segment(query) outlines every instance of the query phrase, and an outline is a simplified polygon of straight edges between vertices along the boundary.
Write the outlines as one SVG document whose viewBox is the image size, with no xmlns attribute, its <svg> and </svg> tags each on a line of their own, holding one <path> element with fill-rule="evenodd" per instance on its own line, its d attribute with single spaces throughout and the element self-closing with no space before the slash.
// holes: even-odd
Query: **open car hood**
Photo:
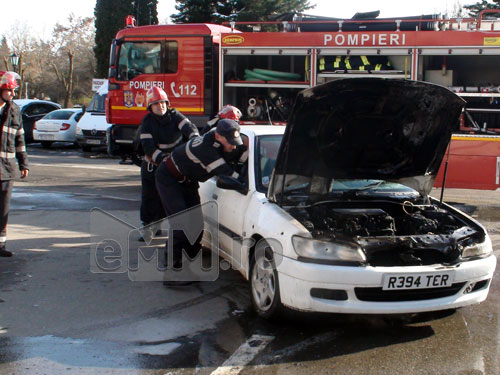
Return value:
<svg viewBox="0 0 500 375">
<path fill-rule="evenodd" d="M 306 186 L 309 194 L 328 194 L 332 179 L 370 179 L 392 181 L 409 186 L 426 196 L 430 191 L 454 129 L 458 128 L 458 120 L 465 103 L 461 98 L 442 86 L 416 81 L 393 79 L 356 78 L 338 80 L 301 91 L 298 95 L 283 138 L 268 193 L 270 200 L 278 201 L 283 189 L 285 197 L 292 186 Z"/>
</svg>

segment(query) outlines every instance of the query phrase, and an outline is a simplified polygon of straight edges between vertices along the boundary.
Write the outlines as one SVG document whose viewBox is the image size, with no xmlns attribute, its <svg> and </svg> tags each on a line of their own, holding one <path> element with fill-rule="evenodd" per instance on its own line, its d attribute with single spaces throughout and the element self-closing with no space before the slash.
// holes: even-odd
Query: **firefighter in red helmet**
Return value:
<svg viewBox="0 0 500 375">
<path fill-rule="evenodd" d="M 167 94 L 162 88 L 155 86 L 148 90 L 146 96 L 148 113 L 143 119 L 139 131 L 140 142 L 144 153 L 144 159 L 141 166 L 141 184 L 142 182 L 140 217 L 144 227 L 143 239 L 148 240 L 156 234 L 159 228 L 155 224 L 165 217 L 165 213 L 160 198 L 156 189 L 155 176 L 156 168 L 167 155 L 178 145 L 199 134 L 198 129 L 182 114 L 174 108 L 171 108 Z"/>
<path fill-rule="evenodd" d="M 202 129 L 201 134 L 205 134 L 206 133 L 217 126 L 218 121 L 222 119 L 228 119 L 233 120 L 239 123 L 239 121 L 242 116 L 241 111 L 236 107 L 228 104 L 223 107 L 217 114 L 214 118 L 208 121 L 206 126 Z"/>
<path fill-rule="evenodd" d="M 20 109 L 13 101 L 15 94 L 15 90 L 19 86 L 16 80 L 21 78 L 17 73 L 8 71 L 0 71 L 0 124 L 1 128 L 0 147 L 0 248 L 0 257 L 9 257 L 13 255 L 6 247 L 7 234 L 6 230 L 9 210 L 9 204 L 13 185 L 13 181 L 18 175 L 16 171 L 17 167 L 20 171 L 21 178 L 26 178 L 28 175 L 28 164 Z"/>
</svg>

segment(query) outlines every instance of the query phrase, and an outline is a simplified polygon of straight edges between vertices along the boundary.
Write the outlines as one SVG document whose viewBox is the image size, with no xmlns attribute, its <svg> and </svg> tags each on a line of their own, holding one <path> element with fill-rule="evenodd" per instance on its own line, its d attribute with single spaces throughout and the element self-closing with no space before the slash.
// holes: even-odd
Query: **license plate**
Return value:
<svg viewBox="0 0 500 375">
<path fill-rule="evenodd" d="M 454 275 L 453 271 L 443 271 L 439 272 L 424 273 L 412 274 L 385 274 L 383 278 L 383 290 L 397 290 L 420 289 L 447 287 L 452 286 Z"/>
<path fill-rule="evenodd" d="M 101 141 L 99 140 L 95 140 L 89 139 L 86 142 L 88 143 L 86 144 L 99 145 L 101 144 Z"/>
<path fill-rule="evenodd" d="M 53 140 L 54 138 L 54 136 L 53 135 L 39 134 L 39 138 L 42 140 Z"/>
</svg>

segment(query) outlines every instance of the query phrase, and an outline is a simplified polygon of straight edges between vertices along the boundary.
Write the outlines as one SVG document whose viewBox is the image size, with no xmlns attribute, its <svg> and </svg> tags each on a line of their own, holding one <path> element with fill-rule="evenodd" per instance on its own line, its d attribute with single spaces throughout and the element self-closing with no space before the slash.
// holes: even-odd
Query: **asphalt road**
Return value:
<svg viewBox="0 0 500 375">
<path fill-rule="evenodd" d="M 297 315 L 276 323 L 262 321 L 251 311 L 247 284 L 234 270 L 222 271 L 218 280 L 181 288 L 164 288 L 161 283 L 131 281 L 128 273 L 92 273 L 90 252 L 95 230 L 128 230 L 139 225 L 138 209 L 140 188 L 139 168 L 120 164 L 100 153 L 84 154 L 75 149 L 56 144 L 50 151 L 35 145 L 29 147 L 31 174 L 28 180 L 16 182 L 9 221 L 9 248 L 15 252 L 14 258 L 0 258 L 0 374 L 300 374 L 479 374 L 500 375 L 500 272 L 497 268 L 488 300 L 479 305 L 440 313 L 400 316 Z M 500 192 L 446 191 L 445 197 L 478 218 L 488 229 L 492 237 L 496 255 L 500 256 Z M 164 241 L 160 239 L 150 247 L 160 247 Z M 131 236 L 131 244 L 139 245 Z"/>
</svg>

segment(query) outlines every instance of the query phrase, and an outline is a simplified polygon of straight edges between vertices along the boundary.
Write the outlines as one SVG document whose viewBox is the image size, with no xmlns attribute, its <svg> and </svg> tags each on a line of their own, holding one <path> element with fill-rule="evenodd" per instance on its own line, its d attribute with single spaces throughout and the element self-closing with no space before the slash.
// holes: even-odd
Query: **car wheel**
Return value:
<svg viewBox="0 0 500 375">
<path fill-rule="evenodd" d="M 91 146 L 89 146 L 83 145 L 85 146 L 81 146 L 82 151 L 85 152 L 91 152 Z"/>
<path fill-rule="evenodd" d="M 279 316 L 284 312 L 284 308 L 281 302 L 279 287 L 278 273 L 276 269 L 273 252 L 271 246 L 266 246 L 264 251 L 256 251 L 252 259 L 250 269 L 250 293 L 253 306 L 258 315 L 266 319 L 273 319 Z"/>
<path fill-rule="evenodd" d="M 52 142 L 48 141 L 41 141 L 41 144 L 43 148 L 50 148 L 52 144 Z"/>
</svg>

